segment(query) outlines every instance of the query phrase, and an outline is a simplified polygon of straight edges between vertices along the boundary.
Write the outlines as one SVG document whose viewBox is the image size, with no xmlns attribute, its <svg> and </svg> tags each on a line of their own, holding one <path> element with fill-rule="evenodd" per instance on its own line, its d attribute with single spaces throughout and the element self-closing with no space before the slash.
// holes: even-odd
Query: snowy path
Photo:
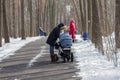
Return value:
<svg viewBox="0 0 120 80">
<path fill-rule="evenodd" d="M 76 72 L 79 70 L 75 68 L 76 62 L 74 62 L 62 63 L 62 60 L 57 61 L 59 62 L 53 63 L 50 62 L 49 49 L 48 45 L 45 43 L 46 39 L 47 38 L 42 38 L 28 44 L 24 46 L 20 49 L 15 52 L 14 55 L 11 55 L 7 58 L 1 61 L 0 64 L 1 69 L 0 72 L 0 80 L 81 80 L 81 78 L 79 77 L 75 77 L 75 72 Z M 57 53 L 59 52 L 55 50 L 55 53 Z"/>
</svg>

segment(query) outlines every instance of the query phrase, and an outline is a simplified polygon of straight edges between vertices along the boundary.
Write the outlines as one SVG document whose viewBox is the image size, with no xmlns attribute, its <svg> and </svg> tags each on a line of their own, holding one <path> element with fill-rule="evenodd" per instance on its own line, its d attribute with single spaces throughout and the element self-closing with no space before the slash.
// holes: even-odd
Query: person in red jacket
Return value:
<svg viewBox="0 0 120 80">
<path fill-rule="evenodd" d="M 75 34 L 76 30 L 75 26 L 75 22 L 76 21 L 72 20 L 70 21 L 69 32 L 70 36 L 71 35 L 73 41 L 74 43 L 75 38 Z"/>
</svg>

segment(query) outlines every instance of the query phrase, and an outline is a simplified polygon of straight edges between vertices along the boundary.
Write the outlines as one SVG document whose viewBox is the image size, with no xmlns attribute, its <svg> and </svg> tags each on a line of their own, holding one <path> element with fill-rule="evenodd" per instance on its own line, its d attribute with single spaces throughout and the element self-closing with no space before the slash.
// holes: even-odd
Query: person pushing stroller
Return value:
<svg viewBox="0 0 120 80">
<path fill-rule="evenodd" d="M 54 50 L 55 44 L 56 42 L 59 37 L 60 33 L 60 31 L 65 29 L 65 27 L 63 23 L 58 24 L 56 27 L 55 26 L 48 36 L 46 43 L 51 47 L 49 48 L 50 54 L 51 62 L 55 62 L 58 61 L 58 57 L 57 54 L 54 54 Z"/>
</svg>

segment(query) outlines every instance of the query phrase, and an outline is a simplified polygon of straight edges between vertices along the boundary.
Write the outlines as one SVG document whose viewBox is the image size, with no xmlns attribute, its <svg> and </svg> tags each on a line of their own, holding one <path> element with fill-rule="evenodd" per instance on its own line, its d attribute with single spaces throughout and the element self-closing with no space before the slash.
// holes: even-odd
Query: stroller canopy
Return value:
<svg viewBox="0 0 120 80">
<path fill-rule="evenodd" d="M 62 48 L 67 48 L 72 46 L 72 38 L 71 37 L 68 33 L 64 33 L 60 35 L 60 44 Z"/>
</svg>

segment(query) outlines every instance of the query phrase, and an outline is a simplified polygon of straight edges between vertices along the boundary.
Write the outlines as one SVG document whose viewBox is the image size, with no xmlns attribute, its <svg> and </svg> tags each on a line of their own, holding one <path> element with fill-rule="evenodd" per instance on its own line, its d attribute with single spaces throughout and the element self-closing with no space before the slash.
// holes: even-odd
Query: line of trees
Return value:
<svg viewBox="0 0 120 80">
<path fill-rule="evenodd" d="M 10 37 L 16 38 L 21 37 L 21 39 L 26 39 L 26 37 L 30 37 L 39 35 L 39 27 L 42 27 L 49 35 L 49 33 L 53 27 L 55 27 L 58 23 L 63 22 L 66 24 L 69 24 L 69 20 L 74 17 L 76 17 L 75 14 L 76 14 L 73 6 L 69 8 L 73 10 L 73 11 L 68 10 L 67 6 L 66 5 L 70 6 L 72 5 L 71 1 L 67 0 L 0 0 L 0 46 L 2 46 L 2 37 L 5 41 L 5 43 L 9 43 L 10 41 Z"/>
</svg>

